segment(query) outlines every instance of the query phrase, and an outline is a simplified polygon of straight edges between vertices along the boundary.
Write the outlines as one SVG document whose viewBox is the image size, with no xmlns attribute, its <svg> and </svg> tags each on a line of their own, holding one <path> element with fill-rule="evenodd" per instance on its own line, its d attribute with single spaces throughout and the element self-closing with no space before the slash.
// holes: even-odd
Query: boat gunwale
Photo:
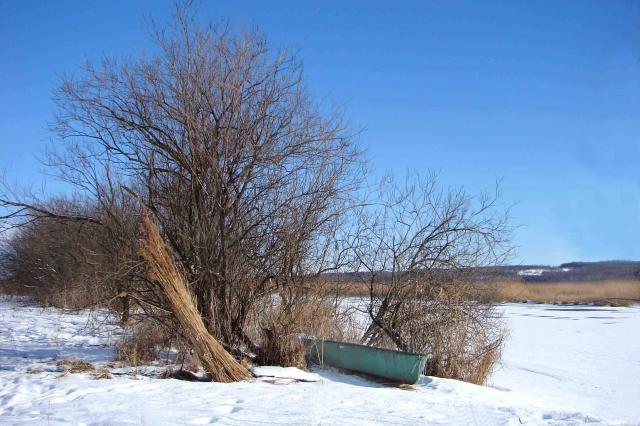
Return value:
<svg viewBox="0 0 640 426">
<path fill-rule="evenodd" d="M 301 339 L 313 342 L 329 342 L 344 345 L 348 345 L 354 347 L 359 347 L 378 350 L 392 353 L 400 355 L 407 355 L 416 356 L 421 358 L 425 357 L 427 360 L 432 358 L 432 356 L 427 354 L 423 354 L 415 352 L 411 352 L 378 347 L 348 342 L 339 341 L 328 339 L 322 339 L 314 337 L 304 337 Z"/>
</svg>

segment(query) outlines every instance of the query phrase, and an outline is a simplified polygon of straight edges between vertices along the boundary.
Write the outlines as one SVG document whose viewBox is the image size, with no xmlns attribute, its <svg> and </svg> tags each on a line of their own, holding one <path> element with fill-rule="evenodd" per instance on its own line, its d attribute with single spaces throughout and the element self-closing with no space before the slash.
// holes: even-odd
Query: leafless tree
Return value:
<svg viewBox="0 0 640 426">
<path fill-rule="evenodd" d="M 375 204 L 363 210 L 360 222 L 362 230 L 358 245 L 355 249 L 362 270 L 368 271 L 369 295 L 365 308 L 371 322 L 363 335 L 362 342 L 373 345 L 389 346 L 402 350 L 433 354 L 432 368 L 436 373 L 477 382 L 483 381 L 487 374 L 481 373 L 479 378 L 467 376 L 476 371 L 481 363 L 488 363 L 487 368 L 491 367 L 504 337 L 498 316 L 491 305 L 481 303 L 471 292 L 474 267 L 502 263 L 510 252 L 507 210 L 500 209 L 497 192 L 491 196 L 470 197 L 462 190 L 449 190 L 439 187 L 435 174 L 424 177 L 410 173 L 407 179 L 401 186 L 391 178 L 384 179 L 374 197 Z"/>
<path fill-rule="evenodd" d="M 500 345 L 500 334 L 488 325 L 494 311 L 469 297 L 467 272 L 476 266 L 500 263 L 509 251 L 507 222 L 494 196 L 471 197 L 461 190 L 441 190 L 434 176 L 409 178 L 402 186 L 387 178 L 378 192 L 354 214 L 354 198 L 362 184 L 362 155 L 342 115 L 315 102 L 306 90 L 300 62 L 285 51 L 274 51 L 259 32 L 233 32 L 227 28 L 195 25 L 190 10 L 178 7 L 171 25 L 153 30 L 156 48 L 151 55 L 125 59 L 104 58 L 98 65 L 87 64 L 78 77 L 64 78 L 54 97 L 57 115 L 51 129 L 58 138 L 45 159 L 52 173 L 75 188 L 77 203 L 59 204 L 0 188 L 0 231 L 43 233 L 42 222 L 59 234 L 69 227 L 81 230 L 80 248 L 57 246 L 57 237 L 48 238 L 44 247 L 58 247 L 55 252 L 80 253 L 108 291 L 108 299 L 117 302 L 125 323 L 132 312 L 153 318 L 175 332 L 176 324 L 159 288 L 147 280 L 136 252 L 137 223 L 143 211 L 148 211 L 184 274 L 198 311 L 210 333 L 235 355 L 260 351 L 260 333 L 247 333 L 248 322 L 253 330 L 283 328 L 299 333 L 292 322 L 319 310 L 299 308 L 313 299 L 308 291 L 317 277 L 329 271 L 367 270 L 370 291 L 366 310 L 371 322 L 363 337 L 364 343 L 435 353 L 437 347 L 454 348 L 467 355 L 469 345 L 480 348 L 480 354 Z M 271 318 L 267 328 L 256 323 L 256 318 Z M 444 349 L 441 365 L 451 365 Z M 451 336 L 461 336 L 453 345 Z"/>
<path fill-rule="evenodd" d="M 234 33 L 226 28 L 196 26 L 189 11 L 179 7 L 172 25 L 153 31 L 158 52 L 146 57 L 123 59 L 103 59 L 99 65 L 86 65 L 80 78 L 65 78 L 54 98 L 58 109 L 52 129 L 59 137 L 48 158 L 59 177 L 95 199 L 103 211 L 101 219 L 90 215 L 85 219 L 104 225 L 109 217 L 111 230 L 128 228 L 119 222 L 119 209 L 126 204 L 135 212 L 145 207 L 154 218 L 185 273 L 198 308 L 210 332 L 230 350 L 255 346 L 244 332 L 247 315 L 256 301 L 277 289 L 286 297 L 288 287 L 301 285 L 308 276 L 338 267 L 345 253 L 335 238 L 342 212 L 349 207 L 351 194 L 360 181 L 361 156 L 350 131 L 338 111 L 330 111 L 313 101 L 305 88 L 300 61 L 285 51 L 273 51 L 258 31 Z M 38 211 L 36 203 L 21 203 L 0 195 L 0 202 L 11 209 L 12 219 L 24 213 L 31 216 L 48 215 L 50 210 Z M 161 303 L 157 296 L 139 290 L 133 297 L 151 303 Z M 132 236 L 123 230 L 118 234 Z"/>
</svg>

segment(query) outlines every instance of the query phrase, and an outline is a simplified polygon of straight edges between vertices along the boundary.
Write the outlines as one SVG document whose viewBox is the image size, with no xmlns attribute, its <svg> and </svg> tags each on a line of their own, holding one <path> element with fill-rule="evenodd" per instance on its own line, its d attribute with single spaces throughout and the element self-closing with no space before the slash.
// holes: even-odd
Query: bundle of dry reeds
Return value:
<svg viewBox="0 0 640 426">
<path fill-rule="evenodd" d="M 148 277 L 161 287 L 182 329 L 183 334 L 187 336 L 196 353 L 201 364 L 213 381 L 222 382 L 230 382 L 242 380 L 251 377 L 251 373 L 226 351 L 220 343 L 209 334 L 192 300 L 183 274 L 177 267 L 173 258 L 160 234 L 157 227 L 146 214 L 141 221 L 140 228 L 143 236 L 140 246 L 140 254 L 148 263 Z"/>
</svg>

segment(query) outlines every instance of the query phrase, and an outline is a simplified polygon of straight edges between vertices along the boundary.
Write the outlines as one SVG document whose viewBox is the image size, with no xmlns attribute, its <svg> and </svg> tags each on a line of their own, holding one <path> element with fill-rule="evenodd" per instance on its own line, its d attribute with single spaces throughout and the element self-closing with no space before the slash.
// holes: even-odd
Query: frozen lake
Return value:
<svg viewBox="0 0 640 426">
<path fill-rule="evenodd" d="M 640 307 L 605 307 L 526 304 L 506 304 L 503 308 L 510 331 L 510 338 L 506 344 L 502 365 L 493 375 L 490 384 L 500 389 L 508 390 L 545 405 L 561 407 L 566 410 L 584 412 L 609 421 L 618 421 L 640 424 L 640 324 Z"/>
</svg>

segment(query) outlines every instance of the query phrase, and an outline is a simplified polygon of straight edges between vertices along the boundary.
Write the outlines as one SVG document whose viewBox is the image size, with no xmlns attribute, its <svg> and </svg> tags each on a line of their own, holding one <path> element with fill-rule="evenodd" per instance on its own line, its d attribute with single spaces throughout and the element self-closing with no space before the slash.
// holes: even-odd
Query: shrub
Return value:
<svg viewBox="0 0 640 426">
<path fill-rule="evenodd" d="M 499 362 L 502 348 L 507 335 L 501 315 L 493 305 L 480 302 L 474 299 L 471 287 L 461 283 L 433 284 L 428 286 L 417 284 L 423 287 L 423 291 L 410 297 L 404 297 L 395 304 L 393 322 L 396 339 L 405 343 L 403 350 L 431 355 L 431 359 L 425 367 L 424 374 L 461 380 L 477 384 L 484 384 L 495 365 Z M 376 346 L 398 349 L 396 342 L 385 333 L 378 332 L 373 324 L 368 330 L 365 343 Z"/>
<path fill-rule="evenodd" d="M 124 362 L 130 365 L 137 366 L 151 363 L 156 359 L 160 350 L 171 345 L 172 336 L 168 334 L 166 330 L 150 320 L 146 320 L 128 328 L 121 339 L 116 345 L 116 351 L 115 360 Z"/>
<path fill-rule="evenodd" d="M 135 240 L 131 235 L 119 235 L 103 226 L 93 223 L 54 217 L 40 216 L 22 224 L 0 244 L 0 282 L 4 291 L 27 296 L 44 306 L 51 306 L 69 309 L 80 309 L 100 306 L 118 308 L 119 313 L 123 313 L 122 307 L 117 305 L 121 298 L 115 296 L 125 293 L 133 275 L 129 263 L 138 263 L 134 254 Z M 53 199 L 45 203 L 46 208 L 60 212 L 83 212 L 99 215 L 89 201 L 83 202 L 73 199 Z M 118 223 L 130 222 L 134 217 L 118 217 Z"/>
<path fill-rule="evenodd" d="M 249 332 L 255 336 L 260 345 L 256 362 L 265 365 L 273 364 L 287 367 L 291 366 L 302 368 L 306 366 L 305 350 L 300 339 L 301 335 L 308 335 L 320 338 L 327 338 L 352 341 L 356 340 L 357 328 L 351 324 L 349 316 L 340 308 L 339 299 L 326 293 L 314 292 L 302 292 L 289 298 L 283 295 L 266 299 L 259 304 L 261 310 L 254 314 L 253 330 Z"/>
<path fill-rule="evenodd" d="M 429 306 L 425 306 L 425 318 L 419 329 L 415 332 L 415 338 L 420 341 L 419 347 L 432 356 L 425 369 L 425 374 L 461 380 L 477 384 L 484 384 L 495 366 L 499 361 L 503 345 L 507 336 L 501 317 L 492 306 L 468 299 L 460 289 L 444 288 Z"/>
</svg>

